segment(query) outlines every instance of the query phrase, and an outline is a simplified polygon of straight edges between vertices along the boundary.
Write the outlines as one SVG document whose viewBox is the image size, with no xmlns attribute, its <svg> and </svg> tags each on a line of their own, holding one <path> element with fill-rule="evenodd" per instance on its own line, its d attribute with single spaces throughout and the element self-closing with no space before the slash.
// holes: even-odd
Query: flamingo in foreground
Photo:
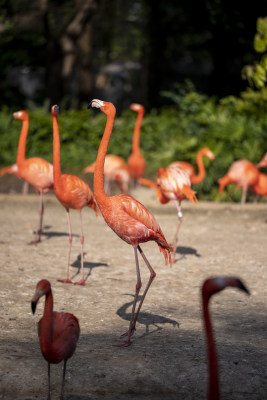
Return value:
<svg viewBox="0 0 267 400">
<path fill-rule="evenodd" d="M 190 163 L 182 161 L 176 161 L 170 164 L 170 166 L 177 166 L 183 169 L 188 172 L 190 179 L 192 185 L 195 184 L 199 183 L 203 181 L 206 173 L 203 161 L 203 155 L 211 160 L 215 160 L 215 156 L 212 151 L 208 148 L 201 148 L 197 153 L 196 161 L 198 169 L 198 174 L 195 173 L 195 171 L 194 167 Z"/>
<path fill-rule="evenodd" d="M 80 238 L 81 248 L 81 259 L 82 279 L 74 284 L 85 285 L 84 274 L 83 248 L 84 240 L 82 221 L 82 216 L 81 212 L 83 208 L 87 206 L 93 209 L 98 216 L 98 209 L 94 197 L 90 188 L 83 180 L 76 176 L 67 174 L 61 174 L 60 157 L 60 138 L 57 118 L 59 113 L 59 106 L 54 105 L 51 110 L 53 121 L 53 155 L 54 177 L 54 191 L 57 198 L 66 210 L 68 223 L 69 235 L 69 245 L 67 267 L 67 278 L 59 280 L 64 283 L 73 283 L 69 277 L 69 269 L 72 240 L 72 234 L 70 218 L 70 209 L 78 209 L 80 216 L 80 224 L 81 234 Z"/>
<path fill-rule="evenodd" d="M 146 163 L 145 159 L 140 152 L 140 132 L 142 121 L 144 116 L 145 110 L 144 105 L 134 103 L 130 105 L 130 110 L 137 112 L 137 117 L 134 129 L 133 136 L 132 148 L 132 152 L 128 159 L 128 166 L 130 174 L 136 185 L 138 178 L 143 177 L 146 167 Z"/>
<path fill-rule="evenodd" d="M 208 351 L 208 361 L 209 379 L 208 400 L 219 400 L 219 376 L 218 363 L 215 344 L 210 316 L 208 307 L 210 298 L 215 294 L 227 287 L 235 287 L 249 294 L 248 290 L 241 280 L 235 277 L 217 277 L 208 279 L 203 283 L 202 290 L 202 298 L 203 314 L 205 326 L 207 343 Z"/>
<path fill-rule="evenodd" d="M 42 226 L 43 217 L 44 209 L 43 198 L 43 194 L 53 188 L 53 167 L 50 163 L 45 160 L 41 158 L 34 157 L 34 158 L 25 159 L 26 145 L 26 141 L 28 133 L 29 125 L 29 120 L 27 112 L 23 110 L 13 113 L 12 119 L 18 119 L 22 121 L 22 126 L 19 141 L 16 164 L 17 164 L 19 176 L 30 184 L 39 192 L 40 198 L 39 221 L 37 231 L 36 229 L 35 240 L 31 243 L 36 244 L 41 242 Z"/>
<path fill-rule="evenodd" d="M 105 185 L 105 189 L 108 194 L 110 187 L 110 181 L 114 180 L 118 185 L 122 192 L 128 193 L 128 191 L 130 176 L 129 171 L 127 165 L 124 160 L 120 157 L 116 155 L 112 154 L 107 154 L 105 158 L 104 169 Z M 94 173 L 95 166 L 95 162 L 94 162 L 83 169 L 82 173 Z"/>
<path fill-rule="evenodd" d="M 168 244 L 159 225 L 154 217 L 142 204 L 132 197 L 126 194 L 122 194 L 110 197 L 106 195 L 104 188 L 103 175 L 105 157 L 113 127 L 116 111 L 115 106 L 111 103 L 95 99 L 88 105 L 99 109 L 108 116 L 102 139 L 100 144 L 96 161 L 94 176 L 94 193 L 99 207 L 106 222 L 115 233 L 123 240 L 127 243 L 133 246 L 136 265 L 137 282 L 130 323 L 128 331 L 121 337 L 127 337 L 127 340 L 118 346 L 129 346 L 131 342 L 131 337 L 134 333 L 139 312 L 151 284 L 156 274 L 143 252 L 140 246 L 141 243 L 153 240 L 158 244 L 159 250 L 163 253 L 166 263 L 172 263 L 171 258 L 172 249 Z M 135 311 L 138 297 L 142 284 L 141 280 L 137 250 L 139 251 L 150 272 L 150 277 L 143 294 L 136 312 Z"/>
<path fill-rule="evenodd" d="M 39 320 L 38 327 L 38 333 L 41 351 L 43 356 L 48 363 L 48 400 L 51 400 L 50 379 L 50 364 L 57 364 L 64 360 L 63 374 L 60 399 L 63 400 L 64 392 L 64 386 L 67 360 L 72 356 L 75 351 L 79 337 L 80 329 L 78 319 L 73 314 L 62 312 L 57 312 L 53 311 L 53 297 L 50 282 L 44 279 L 37 283 L 35 294 L 32 299 L 31 305 L 33 314 L 35 314 L 37 304 L 40 298 L 45 295 L 45 304 L 43 317 Z"/>
<path fill-rule="evenodd" d="M 157 183 L 159 186 L 164 197 L 170 200 L 174 200 L 177 208 L 178 214 L 178 222 L 177 227 L 172 246 L 174 251 L 174 258 L 178 237 L 179 230 L 183 220 L 183 216 L 181 206 L 181 202 L 187 197 L 194 205 L 197 200 L 195 194 L 196 192 L 191 189 L 191 184 L 189 176 L 187 172 L 182 169 L 178 167 L 170 167 L 165 168 L 158 168 L 158 178 Z"/>
<path fill-rule="evenodd" d="M 246 159 L 242 159 L 234 162 L 230 167 L 226 175 L 218 180 L 219 184 L 219 193 L 223 192 L 226 185 L 233 183 L 242 188 L 242 194 L 241 203 L 244 204 L 246 200 L 247 190 L 257 184 L 259 177 L 260 173 L 257 167 L 252 163 Z"/>
</svg>

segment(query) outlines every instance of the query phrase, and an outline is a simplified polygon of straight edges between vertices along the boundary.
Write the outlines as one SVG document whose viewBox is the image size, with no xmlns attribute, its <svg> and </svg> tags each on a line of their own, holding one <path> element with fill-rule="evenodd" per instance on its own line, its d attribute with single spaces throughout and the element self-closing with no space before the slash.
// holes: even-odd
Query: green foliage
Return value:
<svg viewBox="0 0 267 400">
<path fill-rule="evenodd" d="M 245 158 L 256 164 L 266 151 L 267 133 L 267 117 L 266 106 L 267 90 L 262 92 L 261 97 L 250 88 L 238 98 L 232 96 L 218 100 L 196 93 L 190 85 L 186 88 L 177 88 L 176 93 L 163 93 L 174 100 L 174 106 L 157 110 L 152 110 L 151 114 L 146 114 L 142 124 L 140 141 L 141 150 L 147 161 L 146 177 L 155 178 L 159 167 L 166 166 L 173 161 L 180 160 L 188 161 L 196 167 L 196 155 L 198 150 L 203 147 L 209 147 L 214 153 L 216 157 L 213 162 L 204 158 L 207 173 L 204 181 L 195 186 L 199 199 L 232 201 L 240 199 L 240 191 L 230 186 L 223 195 L 218 195 L 218 185 L 217 180 L 227 172 L 232 162 L 238 159 Z M 98 149 L 107 118 L 103 113 L 92 110 L 61 111 L 58 119 L 61 139 L 61 156 L 62 172 L 81 174 L 82 168 L 95 161 Z M 45 113 L 40 108 L 29 112 L 30 125 L 27 143 L 26 157 L 40 156 L 52 162 L 52 119 L 50 113 Z M 136 118 L 136 114 L 129 110 L 125 110 L 123 114 L 115 119 L 115 123 L 108 149 L 108 153 L 116 154 L 127 160 L 131 151 L 133 130 Z M 11 112 L 5 109 L 0 112 L 0 136 L 1 144 L 0 165 L 4 166 L 15 163 L 21 122 L 17 120 L 10 124 Z"/>
</svg>

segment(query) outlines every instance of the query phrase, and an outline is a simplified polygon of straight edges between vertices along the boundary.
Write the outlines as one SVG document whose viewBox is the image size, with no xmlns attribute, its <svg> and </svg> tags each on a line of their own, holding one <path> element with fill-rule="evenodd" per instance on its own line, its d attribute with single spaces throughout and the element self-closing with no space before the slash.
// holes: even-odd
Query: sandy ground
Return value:
<svg viewBox="0 0 267 400">
<path fill-rule="evenodd" d="M 43 299 L 39 302 L 35 316 L 31 312 L 30 303 L 38 281 L 44 277 L 52 283 L 55 310 L 72 312 L 79 318 L 81 334 L 75 355 L 68 361 L 65 391 L 65 400 L 88 400 L 107 399 L 126 400 L 161 399 L 170 400 L 206 399 L 207 374 L 206 357 L 206 346 L 201 313 L 200 290 L 203 279 L 213 275 L 238 275 L 251 291 L 250 297 L 238 290 L 227 289 L 212 298 L 211 309 L 220 361 L 221 399 L 226 400 L 264 400 L 267 392 L 267 312 L 266 264 L 267 204 L 225 204 L 199 203 L 194 207 L 186 201 L 183 206 L 184 220 L 181 228 L 175 263 L 172 268 L 165 266 L 163 257 L 154 242 L 143 244 L 142 248 L 158 274 L 145 300 L 131 347 L 119 348 L 113 345 L 121 342 L 120 334 L 127 330 L 136 281 L 134 254 L 132 248 L 121 240 L 111 231 L 102 218 L 96 218 L 90 209 L 83 210 L 85 245 L 86 287 L 64 285 L 56 280 L 66 276 L 66 266 L 68 242 L 66 212 L 51 193 L 45 196 L 44 233 L 42 243 L 37 246 L 27 245 L 31 241 L 37 223 L 38 197 L 34 194 L 23 196 L 19 194 L 0 194 L 0 241 L 1 283 L 0 344 L 1 354 L 0 399 L 47 399 L 47 365 L 40 352 L 36 325 L 43 312 Z M 134 196 L 144 204 L 156 217 L 168 241 L 172 242 L 177 222 L 176 212 L 173 203 L 163 206 L 156 202 L 154 195 L 149 189 L 143 188 L 134 192 Z M 78 280 L 80 247 L 78 212 L 72 211 L 71 215 L 74 238 L 71 260 L 71 276 Z M 61 364 L 52 366 L 52 399 L 59 399 L 62 368 Z M 148 278 L 148 272 L 144 263 L 140 260 L 143 288 Z"/>
</svg>

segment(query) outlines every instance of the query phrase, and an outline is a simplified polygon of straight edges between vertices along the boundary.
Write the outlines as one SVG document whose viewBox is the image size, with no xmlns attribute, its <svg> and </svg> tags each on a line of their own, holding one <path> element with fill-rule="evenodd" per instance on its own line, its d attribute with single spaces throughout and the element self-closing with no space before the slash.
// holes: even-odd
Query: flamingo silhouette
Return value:
<svg viewBox="0 0 267 400">
<path fill-rule="evenodd" d="M 69 235 L 69 244 L 67 266 L 67 278 L 59 280 L 64 283 L 73 283 L 69 278 L 69 269 L 72 240 L 72 234 L 70 218 L 70 209 L 78 209 L 80 216 L 80 225 L 81 233 L 80 237 L 81 249 L 81 259 L 82 279 L 74 284 L 85 285 L 84 274 L 83 246 L 84 240 L 81 209 L 87 206 L 93 209 L 98 216 L 98 209 L 93 195 L 90 188 L 83 180 L 76 176 L 67 174 L 61 174 L 60 157 L 60 141 L 58 123 L 57 119 L 59 112 L 59 107 L 55 104 L 51 110 L 53 121 L 53 154 L 54 176 L 54 191 L 57 198 L 66 210 L 68 223 Z"/>
<path fill-rule="evenodd" d="M 43 194 L 53 188 L 53 167 L 50 163 L 45 160 L 41 158 L 34 157 L 34 158 L 25 159 L 26 145 L 26 141 L 28 133 L 29 125 L 29 120 L 27 112 L 23 110 L 13 113 L 12 119 L 18 119 L 22 121 L 22 126 L 19 141 L 16 164 L 17 164 L 19 176 L 33 186 L 39 193 L 40 198 L 39 221 L 37 231 L 36 229 L 35 240 L 31 243 L 36 244 L 41 242 L 42 226 L 44 209 L 43 198 Z"/>
<path fill-rule="evenodd" d="M 218 363 L 215 344 L 213 335 L 213 331 L 208 307 L 210 299 L 213 295 L 227 287 L 235 287 L 246 292 L 248 294 L 250 294 L 248 290 L 241 280 L 235 277 L 216 277 L 205 280 L 202 286 L 202 298 L 203 316 L 205 325 L 208 353 L 209 384 L 208 387 L 208 400 L 219 400 L 219 380 Z"/>
<path fill-rule="evenodd" d="M 258 183 L 260 173 L 257 167 L 252 163 L 246 159 L 242 159 L 234 162 L 230 167 L 226 175 L 218 180 L 219 184 L 219 193 L 222 193 L 226 185 L 233 183 L 242 188 L 242 192 L 241 203 L 243 204 L 245 203 L 248 189 L 252 187 Z"/>
<path fill-rule="evenodd" d="M 215 156 L 213 153 L 210 149 L 205 147 L 205 148 L 200 149 L 197 153 L 196 161 L 198 169 L 198 174 L 195 173 L 195 171 L 194 167 L 190 163 L 182 161 L 176 161 L 170 164 L 170 166 L 177 166 L 183 169 L 188 172 L 191 181 L 191 185 L 199 183 L 203 181 L 206 173 L 203 161 L 203 155 L 211 160 L 215 160 Z"/>
<path fill-rule="evenodd" d="M 100 144 L 96 161 L 94 176 L 94 193 L 99 207 L 106 222 L 115 233 L 123 240 L 127 243 L 133 246 L 135 256 L 137 280 L 135 295 L 132 310 L 132 314 L 128 331 L 121 337 L 127 337 L 127 340 L 118 346 L 129 346 L 131 337 L 135 330 L 136 323 L 142 305 L 149 288 L 156 274 L 140 247 L 140 243 L 154 240 L 163 254 L 166 262 L 171 264 L 171 256 L 172 248 L 168 245 L 160 227 L 153 215 L 139 202 L 131 196 L 124 194 L 108 197 L 105 192 L 103 181 L 103 173 L 105 157 L 113 127 L 116 111 L 115 106 L 111 103 L 95 99 L 88 106 L 99 108 L 107 115 L 107 121 L 103 136 Z M 135 311 L 137 300 L 142 284 L 141 280 L 137 250 L 139 251 L 147 266 L 150 272 L 150 277 L 136 312 Z"/>
<path fill-rule="evenodd" d="M 120 157 L 116 155 L 112 154 L 107 154 L 105 158 L 104 169 L 105 185 L 105 189 L 108 194 L 110 190 L 110 182 L 114 180 L 117 184 L 122 192 L 128 193 L 128 191 L 130 176 L 129 171 L 127 165 L 124 160 Z M 82 173 L 94 173 L 95 166 L 95 162 L 94 162 L 83 169 Z"/>
<path fill-rule="evenodd" d="M 53 311 L 53 297 L 50 282 L 44 279 L 37 282 L 36 290 L 31 303 L 32 313 L 35 314 L 37 304 L 40 298 L 45 295 L 45 304 L 43 317 L 39 320 L 38 327 L 38 333 L 41 351 L 43 356 L 48 363 L 48 400 L 51 398 L 50 381 L 50 364 L 57 364 L 64 360 L 63 374 L 60 399 L 63 400 L 64 392 L 64 386 L 67 360 L 72 356 L 75 351 L 79 337 L 80 329 L 78 319 L 73 314 L 62 312 L 57 312 Z"/>
<path fill-rule="evenodd" d="M 130 110 L 137 112 L 137 117 L 136 122 L 134 128 L 132 146 L 132 150 L 131 154 L 128 159 L 128 166 L 130 174 L 136 186 L 137 179 L 144 175 L 145 170 L 146 166 L 146 162 L 145 159 L 140 152 L 140 130 L 145 111 L 144 105 L 134 103 L 130 105 Z"/>
<path fill-rule="evenodd" d="M 175 166 L 171 167 L 170 166 L 166 168 L 158 168 L 158 178 L 157 182 L 165 198 L 167 198 L 174 201 L 176 205 L 178 213 L 178 222 L 177 227 L 172 246 L 174 251 L 174 259 L 175 257 L 175 252 L 177 244 L 179 230 L 183 220 L 183 216 L 181 206 L 181 202 L 187 197 L 194 205 L 197 200 L 195 194 L 196 192 L 191 189 L 191 184 L 189 176 L 187 172 L 180 168 Z"/>
</svg>

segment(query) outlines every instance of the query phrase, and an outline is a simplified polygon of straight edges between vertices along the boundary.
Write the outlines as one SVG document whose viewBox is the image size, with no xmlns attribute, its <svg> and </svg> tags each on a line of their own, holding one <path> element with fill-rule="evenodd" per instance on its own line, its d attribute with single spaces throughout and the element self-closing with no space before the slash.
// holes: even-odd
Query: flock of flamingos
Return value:
<svg viewBox="0 0 267 400">
<path fill-rule="evenodd" d="M 134 129 L 132 152 L 127 163 L 117 155 L 106 154 L 115 119 L 116 109 L 112 103 L 95 99 L 87 106 L 99 109 L 108 117 L 95 162 L 82 171 L 94 173 L 94 188 L 93 192 L 85 182 L 77 176 L 61 173 L 60 154 L 60 138 L 58 122 L 59 108 L 56 104 L 51 109 L 53 124 L 53 165 L 41 158 L 25 158 L 26 142 L 29 126 L 29 119 L 26 111 L 15 112 L 12 117 L 23 121 L 19 140 L 16 164 L 1 171 L 1 175 L 7 172 L 13 173 L 31 185 L 39 192 L 40 204 L 38 228 L 33 243 L 36 244 L 41 241 L 44 206 L 43 201 L 43 194 L 53 188 L 57 198 L 66 210 L 69 230 L 69 245 L 67 259 L 67 275 L 61 282 L 85 286 L 83 262 L 83 248 L 84 240 L 81 210 L 85 207 L 89 207 L 98 215 L 100 211 L 107 224 L 121 239 L 133 246 L 136 266 L 137 281 L 129 328 L 122 336 L 125 340 L 117 346 L 126 347 L 131 344 L 131 337 L 135 332 L 137 319 L 146 295 L 156 274 L 140 246 L 141 243 L 154 240 L 163 254 L 166 263 L 173 265 L 179 230 L 183 217 L 181 206 L 182 199 L 189 199 L 193 204 L 197 201 L 196 194 L 190 185 L 201 182 L 205 176 L 203 156 L 213 160 L 216 156 L 207 148 L 201 149 L 197 155 L 198 174 L 189 163 L 178 161 L 171 164 L 167 167 L 158 169 L 158 177 L 156 182 L 143 178 L 146 162 L 140 151 L 140 130 L 145 110 L 142 105 L 132 104 L 130 109 L 138 113 Z M 42 355 L 48 363 L 48 399 L 50 399 L 50 364 L 64 361 L 61 396 L 63 400 L 66 366 L 67 360 L 74 354 L 79 337 L 80 329 L 78 320 L 73 314 L 53 311 L 53 298 L 50 282 L 44 279 L 38 282 L 32 301 L 32 310 L 34 314 L 39 299 L 45 295 L 44 313 L 38 324 L 38 333 Z M 208 278 L 202 285 L 203 315 L 206 331 L 209 375 L 208 400 L 219 399 L 218 361 L 208 307 L 211 296 L 229 286 L 240 289 L 249 294 L 248 290 L 242 281 L 235 277 L 218 277 Z M 178 215 L 178 222 L 173 244 L 169 245 L 155 217 L 138 201 L 128 194 L 130 180 L 142 185 L 151 187 L 162 205 L 172 200 L 176 204 Z M 267 195 L 267 175 L 260 173 L 258 167 L 267 166 L 267 152 L 257 167 L 248 160 L 240 160 L 233 163 L 226 175 L 219 179 L 220 191 L 229 183 L 234 183 L 243 190 L 241 202 L 245 202 L 247 191 L 252 189 L 257 195 Z M 74 282 L 70 279 L 69 273 L 72 239 L 70 209 L 77 209 L 80 215 L 81 271 L 81 280 Z M 150 272 L 150 277 L 137 307 L 137 302 L 142 284 L 139 266 L 138 253 L 142 257 Z M 122 193 L 114 196 L 109 196 L 110 181 L 116 181 Z"/>
</svg>

